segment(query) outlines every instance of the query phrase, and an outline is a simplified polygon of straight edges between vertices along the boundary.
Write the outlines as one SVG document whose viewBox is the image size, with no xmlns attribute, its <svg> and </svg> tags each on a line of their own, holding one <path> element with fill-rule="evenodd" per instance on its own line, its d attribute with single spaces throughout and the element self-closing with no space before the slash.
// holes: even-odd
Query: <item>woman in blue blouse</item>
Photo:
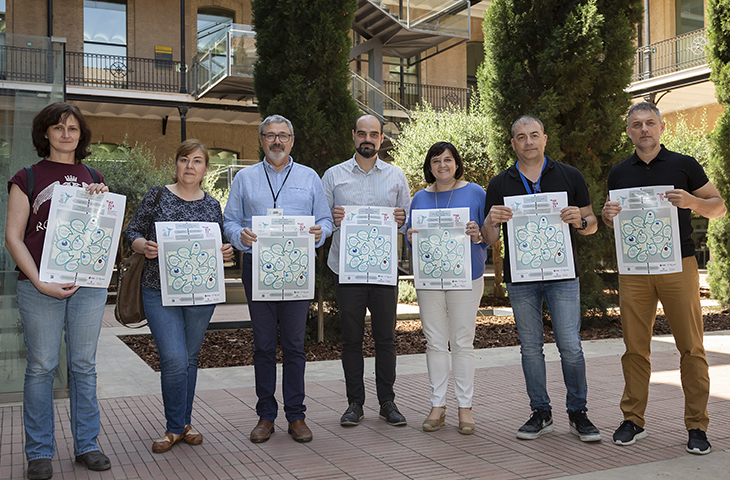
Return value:
<svg viewBox="0 0 730 480">
<path fill-rule="evenodd" d="M 431 290 L 417 289 L 417 293 L 423 331 L 427 340 L 427 365 L 431 390 L 432 410 L 422 425 L 423 431 L 435 431 L 445 424 L 446 410 L 446 395 L 451 359 L 454 381 L 454 389 L 459 410 L 459 434 L 473 434 L 475 430 L 471 412 L 475 364 L 473 348 L 477 310 L 483 294 L 483 276 L 486 258 L 486 245 L 482 241 L 480 230 L 485 217 L 486 194 L 481 186 L 461 180 L 464 172 L 462 159 L 454 146 L 447 142 L 438 142 L 429 149 L 424 162 L 423 169 L 426 182 L 433 184 L 416 193 L 411 203 L 409 226 L 414 210 L 425 209 L 469 207 L 470 219 L 466 226 L 466 234 L 471 237 L 472 277 L 472 290 Z M 409 227 L 408 238 L 410 244 L 412 234 L 417 231 Z"/>
<path fill-rule="evenodd" d="M 155 222 L 218 222 L 222 228 L 223 219 L 219 202 L 201 190 L 200 185 L 208 169 L 209 157 L 206 147 L 197 140 L 189 139 L 180 144 L 176 154 L 174 183 L 166 186 L 154 187 L 145 195 L 124 234 L 134 251 L 146 256 L 141 283 L 144 307 L 149 326 L 160 355 L 162 395 L 166 420 L 166 433 L 152 444 L 153 453 L 166 452 L 181 440 L 193 445 L 201 444 L 204 437 L 191 426 L 191 416 L 197 376 L 197 359 L 215 304 L 183 306 L 162 306 Z M 225 243 L 221 248 L 224 260 L 230 260 L 233 255 L 233 246 Z"/>
</svg>

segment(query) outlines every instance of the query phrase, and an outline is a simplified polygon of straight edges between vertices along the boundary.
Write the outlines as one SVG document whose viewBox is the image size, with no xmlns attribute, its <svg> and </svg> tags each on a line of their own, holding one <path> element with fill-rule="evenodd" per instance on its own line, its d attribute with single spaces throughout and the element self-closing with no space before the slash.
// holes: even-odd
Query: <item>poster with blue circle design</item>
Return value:
<svg viewBox="0 0 730 480">
<path fill-rule="evenodd" d="M 677 207 L 673 206 L 667 198 L 666 192 L 675 188 L 670 185 L 629 188 L 609 191 L 609 200 L 618 202 L 622 209 L 613 219 L 617 259 L 620 274 L 668 274 L 682 271 L 681 243 L 679 239 L 679 227 Z"/>
</svg>

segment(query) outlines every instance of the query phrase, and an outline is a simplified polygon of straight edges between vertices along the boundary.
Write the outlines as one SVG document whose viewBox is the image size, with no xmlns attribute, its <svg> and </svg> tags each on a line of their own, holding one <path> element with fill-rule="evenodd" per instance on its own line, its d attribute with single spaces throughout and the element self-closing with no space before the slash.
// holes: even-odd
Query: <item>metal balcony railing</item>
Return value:
<svg viewBox="0 0 730 480">
<path fill-rule="evenodd" d="M 411 111 L 417 105 L 426 102 L 430 104 L 434 109 L 439 110 L 447 109 L 452 106 L 463 107 L 467 107 L 471 97 L 472 90 L 468 88 L 449 87 L 443 86 L 408 83 L 402 84 L 396 81 L 383 81 L 383 90 L 389 97 L 395 100 Z"/>
<path fill-rule="evenodd" d="M 705 29 L 701 29 L 664 40 L 637 48 L 633 75 L 631 79 L 632 83 L 708 64 L 705 47 L 708 41 Z"/>
<path fill-rule="evenodd" d="M 71 86 L 81 86 L 161 92 L 180 92 L 180 63 L 175 61 L 111 55 L 94 54 L 75 52 L 66 52 L 66 76 L 67 84 Z"/>
<path fill-rule="evenodd" d="M 54 71 L 61 54 L 59 50 L 51 50 L 48 48 L 39 48 L 8 45 L 0 45 L 0 79 L 8 81 L 50 84 L 54 82 Z"/>
</svg>

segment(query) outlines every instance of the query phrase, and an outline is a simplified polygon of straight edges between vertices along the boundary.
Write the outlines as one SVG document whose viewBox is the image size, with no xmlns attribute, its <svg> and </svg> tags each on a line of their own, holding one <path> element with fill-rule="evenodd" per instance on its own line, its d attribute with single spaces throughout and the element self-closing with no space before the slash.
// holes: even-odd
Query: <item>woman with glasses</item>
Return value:
<svg viewBox="0 0 730 480">
<path fill-rule="evenodd" d="M 446 413 L 446 395 L 450 366 L 453 371 L 454 387 L 458 408 L 458 432 L 466 435 L 475 433 L 475 426 L 471 412 L 474 383 L 475 362 L 473 348 L 477 310 L 483 294 L 483 276 L 486 258 L 486 246 L 482 240 L 480 231 L 484 218 L 486 194 L 481 186 L 462 180 L 464 169 L 462 160 L 456 148 L 449 142 L 438 142 L 429 149 L 423 165 L 424 179 L 431 185 L 415 194 L 411 203 L 410 228 L 411 219 L 417 210 L 469 207 L 470 220 L 466 225 L 466 234 L 471 238 L 472 281 L 470 290 L 429 290 L 416 288 L 423 332 L 427 340 L 426 358 L 431 390 L 431 412 L 421 425 L 426 432 L 438 431 L 445 423 Z M 407 232 L 409 244 L 416 229 L 409 228 Z"/>
</svg>

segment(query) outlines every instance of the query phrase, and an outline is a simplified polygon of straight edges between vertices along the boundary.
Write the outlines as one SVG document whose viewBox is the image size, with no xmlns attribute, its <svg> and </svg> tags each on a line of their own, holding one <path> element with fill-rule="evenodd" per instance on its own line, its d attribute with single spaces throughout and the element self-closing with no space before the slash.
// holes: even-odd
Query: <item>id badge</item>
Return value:
<svg viewBox="0 0 730 480">
<path fill-rule="evenodd" d="M 270 208 L 268 209 L 267 210 L 267 216 L 283 216 L 285 211 L 281 208 Z"/>
</svg>

